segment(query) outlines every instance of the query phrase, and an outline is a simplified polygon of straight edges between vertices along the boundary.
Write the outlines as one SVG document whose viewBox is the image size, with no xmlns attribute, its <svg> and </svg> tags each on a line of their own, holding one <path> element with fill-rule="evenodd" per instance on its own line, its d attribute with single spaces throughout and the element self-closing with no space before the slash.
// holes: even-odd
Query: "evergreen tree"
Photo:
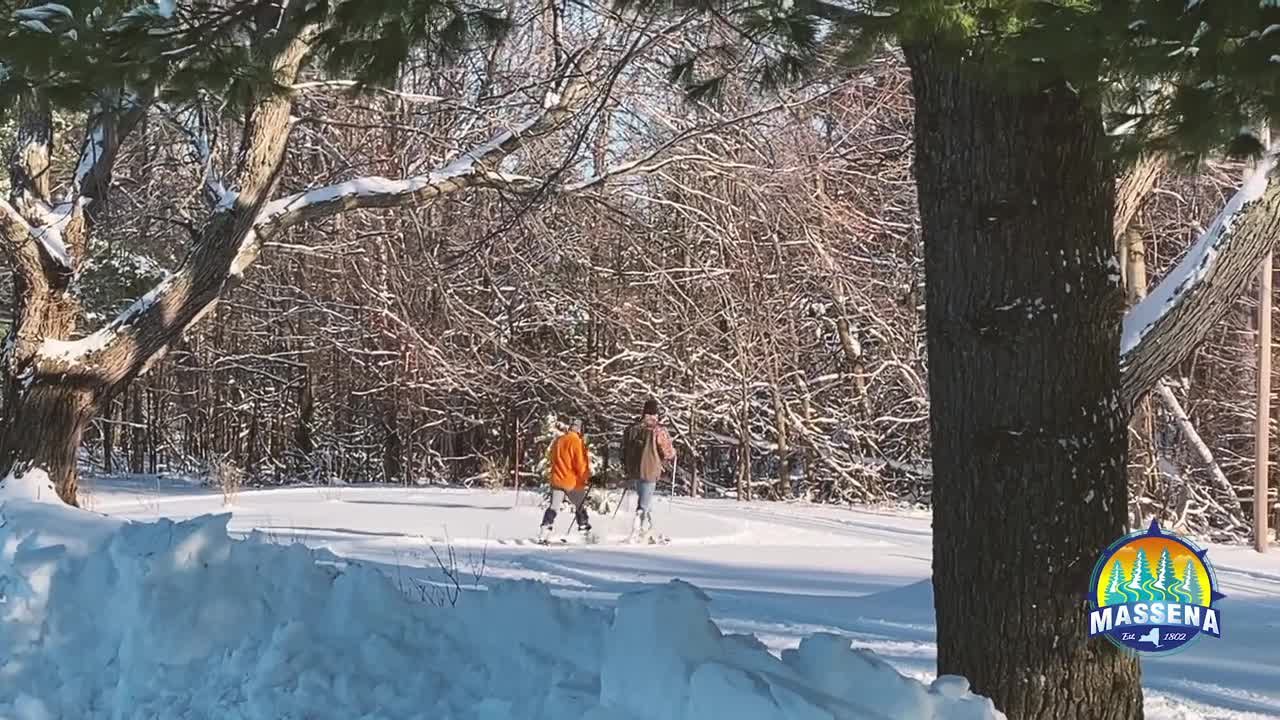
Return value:
<svg viewBox="0 0 1280 720">
<path fill-rule="evenodd" d="M 1117 558 L 1112 565 L 1112 569 L 1106 584 L 1105 591 L 1106 603 L 1109 605 L 1117 605 L 1127 603 L 1129 599 L 1124 590 L 1124 585 L 1126 581 L 1125 569 L 1122 561 Z"/>
<path fill-rule="evenodd" d="M 229 108 L 238 108 L 278 84 L 263 48 L 245 40 L 259 33 L 263 22 L 280 15 L 280 3 L 261 0 L 229 0 L 219 3 L 194 3 L 160 0 L 71 0 L 50 4 L 0 1 L 0 93 L 0 116 L 15 106 L 14 99 L 35 88 L 57 106 L 77 107 L 101 97 L 103 88 L 144 88 L 156 99 L 172 101 L 214 93 L 230 100 Z M 280 43 L 288 39 L 291 27 L 317 27 L 310 52 L 330 70 L 355 77 L 362 84 L 392 81 L 411 50 L 446 61 L 472 40 L 490 41 L 506 30 L 508 21 L 495 9 L 448 0 L 323 0 L 290 10 L 275 29 Z"/>
<path fill-rule="evenodd" d="M 1199 577 L 1197 570 L 1197 565 L 1194 560 L 1188 559 L 1186 563 L 1182 579 L 1184 591 L 1190 603 L 1203 606 L 1207 606 L 1209 603 L 1205 595 L 1204 589 Z"/>
<path fill-rule="evenodd" d="M 1172 560 L 1167 547 L 1161 553 L 1151 587 L 1160 596 L 1154 599 L 1163 600 L 1177 599 L 1176 591 L 1177 578 L 1172 566 Z"/>
<path fill-rule="evenodd" d="M 1125 587 L 1132 600 L 1138 602 L 1151 600 L 1151 593 L 1150 586 L 1154 579 L 1145 550 L 1139 549 L 1135 558 L 1130 577 Z"/>
<path fill-rule="evenodd" d="M 1176 568 L 1174 568 L 1172 558 L 1169 562 L 1170 570 L 1170 577 L 1167 588 L 1168 600 L 1174 602 L 1190 602 L 1190 598 L 1187 591 L 1183 580 L 1177 573 Z"/>
</svg>

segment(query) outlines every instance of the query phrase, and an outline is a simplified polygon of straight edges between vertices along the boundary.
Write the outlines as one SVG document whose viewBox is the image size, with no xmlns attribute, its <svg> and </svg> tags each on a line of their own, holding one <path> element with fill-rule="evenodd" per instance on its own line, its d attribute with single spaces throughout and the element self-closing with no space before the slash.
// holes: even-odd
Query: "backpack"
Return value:
<svg viewBox="0 0 1280 720">
<path fill-rule="evenodd" d="M 641 423 L 637 423 L 625 431 L 623 444 L 624 466 L 628 480 L 641 480 L 654 483 L 662 476 L 663 464 L 658 446 L 657 435 L 654 429 Z"/>
</svg>

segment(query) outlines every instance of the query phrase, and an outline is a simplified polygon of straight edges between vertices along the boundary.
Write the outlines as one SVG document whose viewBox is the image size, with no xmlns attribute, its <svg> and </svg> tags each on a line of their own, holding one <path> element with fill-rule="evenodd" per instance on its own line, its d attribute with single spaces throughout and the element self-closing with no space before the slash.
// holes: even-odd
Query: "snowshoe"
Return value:
<svg viewBox="0 0 1280 720">
<path fill-rule="evenodd" d="M 640 544 L 645 545 L 666 544 L 670 544 L 670 539 L 666 536 L 656 533 L 651 530 L 648 530 L 630 535 L 627 540 L 627 544 Z"/>
<path fill-rule="evenodd" d="M 596 544 L 602 541 L 600 537 L 592 528 L 588 522 L 586 525 L 579 525 L 577 529 L 577 534 L 583 544 Z"/>
<path fill-rule="evenodd" d="M 654 532 L 652 517 L 650 513 L 639 512 L 634 520 L 631 532 L 626 541 L 627 544 L 670 544 L 670 537 Z"/>
<path fill-rule="evenodd" d="M 543 545 L 548 545 L 553 533 L 554 527 L 550 525 L 542 525 L 536 538 L 536 543 Z"/>
</svg>

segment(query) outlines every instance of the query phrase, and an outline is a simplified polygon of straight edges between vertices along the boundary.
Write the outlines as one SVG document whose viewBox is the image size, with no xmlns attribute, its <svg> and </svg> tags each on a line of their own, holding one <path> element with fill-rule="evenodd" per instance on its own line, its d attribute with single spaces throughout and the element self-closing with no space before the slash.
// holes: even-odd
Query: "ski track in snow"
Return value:
<svg viewBox="0 0 1280 720">
<path fill-rule="evenodd" d="M 657 530 L 672 537 L 671 545 L 622 545 L 631 524 L 632 500 L 614 517 L 593 514 L 592 521 L 605 542 L 542 548 L 532 542 L 542 510 L 535 489 L 521 492 L 375 486 L 308 487 L 243 491 L 228 508 L 220 495 L 173 480 L 114 478 L 88 481 L 85 508 L 133 520 L 180 519 L 230 511 L 230 531 L 241 536 L 258 529 L 280 543 L 300 542 L 374 565 L 388 573 L 440 585 L 449 584 L 432 549 L 447 561 L 452 546 L 463 586 L 485 588 L 504 580 L 537 580 L 549 584 L 555 594 L 610 607 L 620 594 L 681 579 L 708 592 L 714 617 L 726 632 L 752 633 L 776 652 L 797 646 L 800 638 L 818 632 L 838 632 L 887 659 L 907 676 L 932 680 L 935 657 L 930 563 L 931 535 L 929 514 L 849 509 L 830 506 L 658 498 L 654 504 Z M 1244 547 L 1213 546 L 1209 553 L 1227 598 L 1223 604 L 1224 638 L 1203 638 L 1181 655 L 1142 661 L 1148 719 L 1161 720 L 1280 718 L 1280 549 L 1263 557 Z M 571 512 L 557 517 L 557 534 L 563 533 Z"/>
</svg>

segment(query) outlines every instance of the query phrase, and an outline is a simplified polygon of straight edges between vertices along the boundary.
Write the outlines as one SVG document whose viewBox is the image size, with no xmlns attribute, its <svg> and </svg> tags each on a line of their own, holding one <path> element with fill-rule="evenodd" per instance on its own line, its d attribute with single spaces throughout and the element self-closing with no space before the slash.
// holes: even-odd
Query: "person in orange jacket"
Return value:
<svg viewBox="0 0 1280 720">
<path fill-rule="evenodd" d="M 567 423 L 571 428 L 555 440 L 549 450 L 550 466 L 551 502 L 542 519 L 540 538 L 544 540 L 553 528 L 558 509 L 566 496 L 577 509 L 576 516 L 579 532 L 588 533 L 591 529 L 584 502 L 587 484 L 591 472 L 590 463 L 582 431 L 582 420 L 575 419 Z"/>
</svg>

